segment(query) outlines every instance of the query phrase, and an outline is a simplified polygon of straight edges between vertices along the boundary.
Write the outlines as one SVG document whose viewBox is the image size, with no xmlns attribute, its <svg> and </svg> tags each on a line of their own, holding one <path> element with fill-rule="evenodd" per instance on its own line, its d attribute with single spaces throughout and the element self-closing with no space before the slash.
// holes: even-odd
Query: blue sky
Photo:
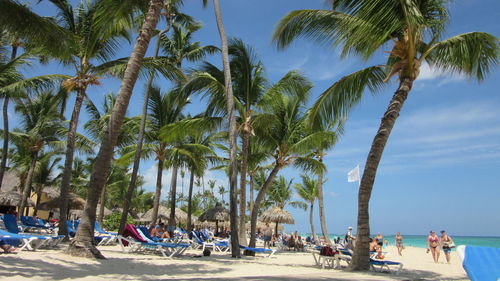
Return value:
<svg viewBox="0 0 500 281">
<path fill-rule="evenodd" d="M 500 97 L 498 93 L 500 75 L 497 68 L 481 85 L 456 75 L 440 73 L 424 65 L 391 135 L 380 164 L 371 199 L 370 216 L 372 233 L 380 232 L 390 234 L 399 231 L 405 234 L 424 234 L 431 229 L 446 229 L 450 234 L 500 236 L 500 109 Z M 274 82 L 291 70 L 298 69 L 314 82 L 312 100 L 339 78 L 364 66 L 383 63 L 387 55 L 381 51 L 366 63 L 352 56 L 340 61 L 337 50 L 300 39 L 285 51 L 278 51 L 271 41 L 272 31 L 278 20 L 291 10 L 325 8 L 323 1 L 277 0 L 269 1 L 221 0 L 224 25 L 229 36 L 238 37 L 255 48 L 265 66 L 269 79 Z M 325 163 L 328 168 L 327 182 L 324 187 L 327 222 L 330 232 L 343 233 L 349 225 L 356 227 L 358 183 L 347 183 L 347 172 L 359 163 L 362 168 L 382 115 L 397 85 L 395 79 L 376 97 L 366 92 L 364 99 L 352 112 L 345 128 L 345 133 L 333 150 L 329 151 Z M 454 0 L 450 6 L 451 19 L 447 36 L 473 31 L 486 31 L 499 37 L 500 2 L 493 0 Z M 185 1 L 184 11 L 203 23 L 203 27 L 194 38 L 204 44 L 220 45 L 212 8 L 203 9 L 200 1 Z M 99 104 L 104 93 L 118 92 L 119 80 L 105 79 L 102 86 L 89 88 L 89 95 Z M 287 225 L 286 230 L 310 231 L 307 212 L 287 207 L 296 219 L 295 225 Z M 156 167 L 152 161 L 144 161 L 139 170 L 146 180 L 145 189 L 154 190 Z M 129 115 L 139 115 L 145 81 L 138 81 L 129 108 Z M 55 63 L 26 70 L 26 75 L 72 72 Z M 204 101 L 195 97 L 188 110 L 194 114 L 204 109 Z M 55 14 L 49 3 L 44 2 L 32 8 L 46 15 Z M 227 186 L 227 179 L 220 173 L 209 171 L 205 180 L 214 179 Z M 116 57 L 129 56 L 132 47 L 124 42 Z M 287 168 L 282 174 L 299 182 L 299 172 Z M 163 195 L 168 189 L 170 174 L 166 170 Z M 166 91 L 169 86 L 169 82 L 160 80 L 158 84 Z M 220 65 L 220 57 L 210 57 L 209 61 Z M 83 113 L 81 125 L 89 118 Z M 315 219 L 316 229 L 319 230 L 319 219 Z M 14 116 L 11 127 L 15 127 L 16 121 Z"/>
</svg>

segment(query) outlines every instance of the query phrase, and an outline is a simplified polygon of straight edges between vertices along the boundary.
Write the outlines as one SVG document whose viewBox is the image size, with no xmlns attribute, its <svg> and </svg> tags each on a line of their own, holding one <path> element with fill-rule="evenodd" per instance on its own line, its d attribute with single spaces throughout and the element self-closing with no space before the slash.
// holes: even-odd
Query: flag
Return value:
<svg viewBox="0 0 500 281">
<path fill-rule="evenodd" d="M 359 165 L 358 165 L 350 171 L 349 172 L 347 176 L 348 176 L 348 182 L 353 182 L 360 181 L 360 172 Z"/>
</svg>

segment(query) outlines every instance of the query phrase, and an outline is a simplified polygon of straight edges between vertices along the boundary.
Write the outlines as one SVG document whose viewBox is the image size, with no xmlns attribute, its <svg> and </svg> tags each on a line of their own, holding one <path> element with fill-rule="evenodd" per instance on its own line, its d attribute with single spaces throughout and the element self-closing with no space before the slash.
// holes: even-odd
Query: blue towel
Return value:
<svg viewBox="0 0 500 281">
<path fill-rule="evenodd" d="M 15 216 L 11 214 L 5 214 L 4 217 L 4 224 L 8 231 L 8 232 L 17 234 L 18 232 L 19 234 L 19 230 Z"/>
<path fill-rule="evenodd" d="M 261 248 L 253 248 L 247 247 L 240 245 L 240 248 L 244 250 L 248 250 L 254 252 L 258 252 L 262 253 L 264 252 L 268 252 L 272 251 L 271 249 Z"/>
<path fill-rule="evenodd" d="M 500 248 L 485 247 L 475 246 L 465 246 L 465 257 L 463 262 L 463 266 L 469 277 L 471 281 L 496 281 L 500 279 Z"/>
<path fill-rule="evenodd" d="M 7 245 L 15 246 L 16 247 L 20 245 L 21 243 L 19 239 L 12 238 L 8 237 L 4 237 L 0 236 L 0 246 Z"/>
</svg>

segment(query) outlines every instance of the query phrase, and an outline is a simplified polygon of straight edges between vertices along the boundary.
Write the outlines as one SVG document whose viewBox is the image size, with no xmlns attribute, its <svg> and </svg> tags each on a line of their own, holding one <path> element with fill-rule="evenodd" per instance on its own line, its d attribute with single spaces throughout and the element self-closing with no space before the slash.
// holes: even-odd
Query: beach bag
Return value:
<svg viewBox="0 0 500 281">
<path fill-rule="evenodd" d="M 320 251 L 320 255 L 325 256 L 334 256 L 335 254 L 335 253 L 334 249 L 329 246 L 323 246 Z"/>
<path fill-rule="evenodd" d="M 205 249 L 203 252 L 203 256 L 210 256 L 211 255 L 211 251 L 209 249 Z"/>
</svg>

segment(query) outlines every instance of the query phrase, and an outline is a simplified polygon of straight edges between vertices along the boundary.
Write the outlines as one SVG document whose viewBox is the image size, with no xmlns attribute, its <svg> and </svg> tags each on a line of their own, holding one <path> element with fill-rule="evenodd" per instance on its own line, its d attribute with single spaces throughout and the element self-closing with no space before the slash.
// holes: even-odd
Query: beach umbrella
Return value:
<svg viewBox="0 0 500 281">
<path fill-rule="evenodd" d="M 276 228 L 275 232 L 277 235 L 278 231 L 278 225 L 279 223 L 286 224 L 293 224 L 295 223 L 293 218 L 291 214 L 287 211 L 282 209 L 277 206 L 275 206 L 266 210 L 261 217 L 261 221 L 269 223 L 272 222 L 276 223 Z"/>
<path fill-rule="evenodd" d="M 170 216 L 170 208 L 168 208 L 164 206 L 159 206 L 158 211 L 158 216 L 157 216 L 159 219 L 168 220 Z M 186 222 L 187 220 L 187 213 L 182 210 L 176 207 L 175 212 L 175 218 L 177 222 Z M 149 210 L 140 218 L 141 221 L 145 221 L 150 222 L 152 221 L 153 208 Z"/>
<path fill-rule="evenodd" d="M 83 210 L 85 205 L 85 200 L 82 198 L 73 193 L 69 193 L 68 196 L 69 210 Z M 39 204 L 38 209 L 41 210 L 45 210 L 58 209 L 60 204 L 60 196 L 49 201 Z"/>
<path fill-rule="evenodd" d="M 0 192 L 0 205 L 12 206 L 16 206 L 20 205 L 22 198 L 21 194 L 13 190 L 9 191 L 3 192 Z M 27 198 L 27 205 L 31 207 L 32 207 L 36 204 L 29 198 Z"/>
<path fill-rule="evenodd" d="M 226 209 L 219 204 L 221 203 L 217 203 L 215 207 L 209 209 L 200 215 L 198 219 L 202 222 L 207 221 L 212 221 L 216 223 L 216 231 L 218 231 L 218 222 L 220 221 L 224 222 L 229 220 L 230 214 L 229 210 Z"/>
</svg>

